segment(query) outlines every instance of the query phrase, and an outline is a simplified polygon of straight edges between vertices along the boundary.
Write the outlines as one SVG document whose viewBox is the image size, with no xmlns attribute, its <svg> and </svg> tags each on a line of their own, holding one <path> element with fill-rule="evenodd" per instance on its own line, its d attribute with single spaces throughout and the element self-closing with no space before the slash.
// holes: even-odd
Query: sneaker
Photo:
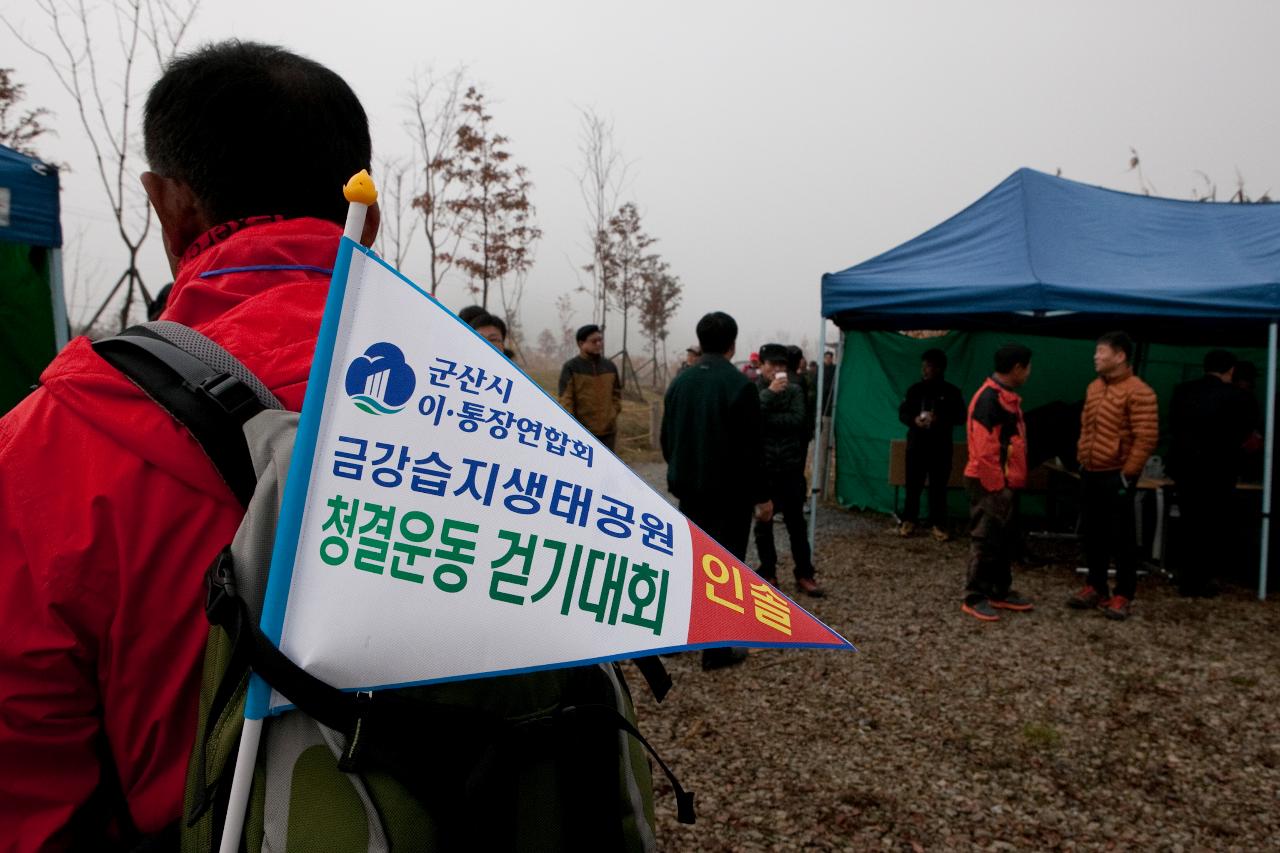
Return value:
<svg viewBox="0 0 1280 853">
<path fill-rule="evenodd" d="M 998 621 L 1000 617 L 987 599 L 980 599 L 972 603 L 966 602 L 962 603 L 962 612 L 967 614 L 981 621 L 988 622 Z"/>
<path fill-rule="evenodd" d="M 1104 616 L 1109 619 L 1119 621 L 1129 618 L 1131 609 L 1131 600 L 1121 595 L 1114 595 L 1110 599 L 1104 611 Z"/>
<path fill-rule="evenodd" d="M 942 528 L 937 526 L 933 526 L 930 532 L 932 537 L 939 542 L 946 542 L 950 541 L 952 537 L 950 533 Z"/>
<path fill-rule="evenodd" d="M 796 583 L 798 589 L 810 597 L 817 598 L 825 597 L 825 591 L 811 578 L 803 577 L 805 578 L 797 578 Z"/>
<path fill-rule="evenodd" d="M 903 521 L 897 529 L 897 534 L 900 536 L 905 538 L 913 535 L 916 529 L 916 523 L 909 521 Z"/>
<path fill-rule="evenodd" d="M 989 600 L 990 605 L 995 608 L 1013 611 L 1023 612 L 1033 610 L 1034 606 L 1031 600 L 1014 591 L 1010 590 L 1003 598 L 999 599 L 994 598 Z"/>
<path fill-rule="evenodd" d="M 1070 608 L 1080 610 L 1087 610 L 1096 608 L 1103 605 L 1106 599 L 1096 590 L 1092 586 L 1086 585 L 1067 600 L 1066 605 Z"/>
</svg>

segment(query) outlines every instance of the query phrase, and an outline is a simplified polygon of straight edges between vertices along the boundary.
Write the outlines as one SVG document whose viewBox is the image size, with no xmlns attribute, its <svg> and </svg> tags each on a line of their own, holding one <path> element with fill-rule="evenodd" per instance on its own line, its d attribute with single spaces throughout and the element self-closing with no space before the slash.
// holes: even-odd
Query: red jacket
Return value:
<svg viewBox="0 0 1280 853">
<path fill-rule="evenodd" d="M 142 833 L 154 833 L 180 816 L 186 767 L 195 729 L 201 661 L 208 627 L 203 611 L 203 572 L 219 549 L 230 542 L 244 513 L 209 461 L 183 428 L 93 352 L 86 338 L 70 343 L 41 376 L 42 386 L 0 421 L 0 737 L 0 850 L 64 849 L 72 843 L 63 829 L 99 783 L 101 734 L 105 736 L 133 821 Z M 290 409 L 300 409 L 340 232 L 338 225 L 311 219 L 222 225 L 192 245 L 181 265 L 164 318 L 193 326 L 237 355 Z"/>
<path fill-rule="evenodd" d="M 1019 395 L 999 382 L 993 377 L 989 377 L 970 401 L 967 428 L 968 458 L 964 476 L 978 479 L 986 491 L 998 491 L 1006 487 L 1020 489 L 1025 487 L 1027 478 L 1026 434 Z"/>
</svg>

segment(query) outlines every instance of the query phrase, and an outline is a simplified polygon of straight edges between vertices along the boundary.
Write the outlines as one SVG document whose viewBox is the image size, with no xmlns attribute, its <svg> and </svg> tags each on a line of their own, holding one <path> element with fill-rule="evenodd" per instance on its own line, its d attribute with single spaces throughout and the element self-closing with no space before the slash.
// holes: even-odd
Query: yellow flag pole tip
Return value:
<svg viewBox="0 0 1280 853">
<path fill-rule="evenodd" d="M 343 188 L 344 197 L 350 203 L 357 203 L 367 205 L 371 205 L 377 201 L 378 194 L 373 180 L 367 170 L 362 170 L 350 178 Z"/>
</svg>

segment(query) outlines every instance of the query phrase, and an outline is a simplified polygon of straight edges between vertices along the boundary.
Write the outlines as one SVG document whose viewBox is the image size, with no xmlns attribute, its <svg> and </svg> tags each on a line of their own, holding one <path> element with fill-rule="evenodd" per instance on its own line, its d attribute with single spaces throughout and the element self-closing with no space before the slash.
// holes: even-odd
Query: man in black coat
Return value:
<svg viewBox="0 0 1280 853">
<path fill-rule="evenodd" d="M 725 312 L 713 312 L 701 318 L 695 330 L 703 353 L 693 367 L 678 374 L 666 392 L 660 441 L 668 467 L 668 490 L 679 499 L 680 511 L 738 559 L 744 561 L 753 517 L 766 520 L 773 516 L 761 458 L 762 426 L 760 403 L 755 385 L 731 363 L 737 336 L 737 323 Z M 702 656 L 704 670 L 738 663 L 746 657 L 745 649 L 707 649 Z"/>
<path fill-rule="evenodd" d="M 964 424 L 966 416 L 965 402 L 958 387 L 945 381 L 947 357 L 944 351 L 934 348 L 923 353 L 921 369 L 922 380 L 911 386 L 899 408 L 899 419 L 907 428 L 905 503 L 901 516 L 900 534 L 907 537 L 915 531 L 918 521 L 921 495 L 928 480 L 928 520 L 934 537 L 944 542 L 951 537 L 947 527 L 947 490 L 952 468 L 954 427 Z"/>
<path fill-rule="evenodd" d="M 1210 597 L 1218 592 L 1211 580 L 1212 570 L 1223 565 L 1223 551 L 1230 547 L 1235 493 L 1245 444 L 1254 429 L 1256 404 L 1248 394 L 1233 385 L 1236 357 L 1225 350 L 1213 350 L 1204 357 L 1204 376 L 1175 387 L 1169 413 L 1170 447 L 1168 467 L 1176 483 L 1181 523 L 1184 531 L 1186 561 L 1177 574 L 1180 594 L 1191 597 Z"/>
<path fill-rule="evenodd" d="M 760 348 L 761 374 L 757 382 L 764 425 L 762 445 L 760 449 L 775 515 L 782 514 L 790 540 L 797 589 L 812 597 L 821 597 L 825 594 L 816 582 L 803 511 L 807 486 L 804 472 L 810 427 L 808 401 L 804 388 L 788 374 L 791 363 L 787 347 L 777 344 L 768 344 Z M 777 557 L 772 520 L 756 520 L 755 531 L 761 576 L 777 587 Z"/>
</svg>

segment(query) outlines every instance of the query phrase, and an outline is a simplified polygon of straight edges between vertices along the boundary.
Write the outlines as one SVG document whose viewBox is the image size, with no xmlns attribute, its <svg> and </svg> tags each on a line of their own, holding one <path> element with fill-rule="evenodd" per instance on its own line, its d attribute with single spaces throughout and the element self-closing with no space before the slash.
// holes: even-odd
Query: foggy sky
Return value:
<svg viewBox="0 0 1280 853">
<path fill-rule="evenodd" d="M 1130 145 L 1140 151 L 1145 176 L 1162 195 L 1187 198 L 1207 172 L 1223 198 L 1234 191 L 1238 169 L 1250 194 L 1280 194 L 1280 117 L 1274 88 L 1280 76 L 1280 4 L 1253 2 L 730 3 L 500 2 L 452 3 L 369 0 L 356 4 L 216 0 L 202 8 L 185 45 L 231 37 L 279 43 L 332 67 L 350 82 L 371 115 L 376 156 L 409 154 L 413 143 L 401 129 L 406 82 L 415 69 L 466 66 L 491 99 L 494 129 L 510 137 L 513 159 L 529 168 L 542 236 L 522 311 L 531 345 L 542 327 L 559 325 L 551 303 L 586 280 L 578 270 L 588 259 L 585 208 L 578 189 L 579 108 L 588 105 L 615 122 L 615 141 L 631 165 L 625 200 L 634 200 L 686 293 L 668 345 L 675 354 L 693 339 L 692 326 L 706 310 L 726 309 L 740 320 L 740 352 L 776 337 L 817 343 L 820 276 L 877 255 L 958 211 L 1019 167 L 1028 166 L 1093 184 L 1136 192 L 1139 179 L 1127 169 Z M 84 319 L 124 267 L 124 257 L 72 105 L 39 60 L 0 30 L 0 59 L 27 88 L 27 106 L 48 106 L 58 135 L 38 141 L 42 156 L 74 167 L 62 180 L 68 275 L 80 273 L 70 312 Z M 2 0 L 0 9 L 32 37 L 48 43 L 47 24 L 27 0 Z M 155 287 L 170 277 L 155 233 L 144 260 L 144 276 Z M 457 276 L 441 290 L 442 301 L 455 309 L 471 301 Z M 413 279 L 426 279 L 424 240 L 402 270 Z M 156 79 L 155 66 L 142 67 L 137 95 Z M 582 295 L 573 322 L 589 321 L 590 308 Z M 621 328 L 611 316 L 611 352 Z"/>
</svg>

